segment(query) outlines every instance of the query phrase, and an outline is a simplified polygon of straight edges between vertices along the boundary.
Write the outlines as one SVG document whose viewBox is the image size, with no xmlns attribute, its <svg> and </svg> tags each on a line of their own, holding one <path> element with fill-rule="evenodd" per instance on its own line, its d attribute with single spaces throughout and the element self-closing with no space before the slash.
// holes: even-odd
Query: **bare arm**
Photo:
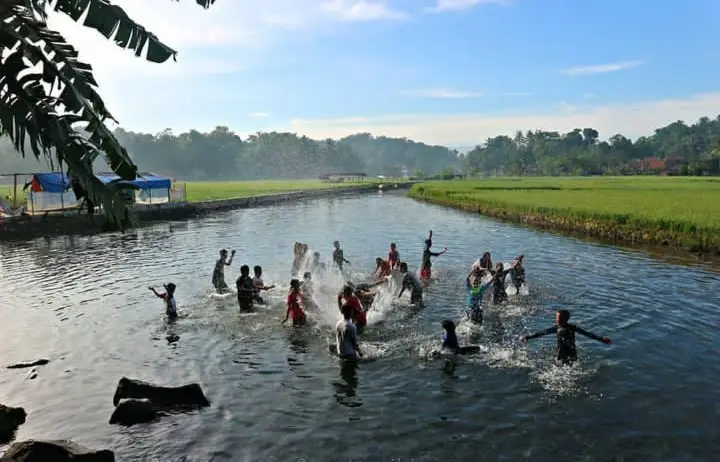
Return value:
<svg viewBox="0 0 720 462">
<path fill-rule="evenodd" d="M 162 294 L 158 293 L 153 287 L 149 287 L 149 291 L 150 290 L 159 298 L 164 298 L 164 293 Z"/>
</svg>

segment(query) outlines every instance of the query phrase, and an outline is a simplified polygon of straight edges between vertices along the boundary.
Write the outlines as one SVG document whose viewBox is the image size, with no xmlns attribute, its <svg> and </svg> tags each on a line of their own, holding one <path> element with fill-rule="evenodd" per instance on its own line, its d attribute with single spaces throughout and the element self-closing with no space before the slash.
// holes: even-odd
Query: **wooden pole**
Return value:
<svg viewBox="0 0 720 462">
<path fill-rule="evenodd" d="M 17 174 L 14 174 L 13 177 L 14 181 L 13 192 L 13 208 L 14 210 L 17 206 Z"/>
</svg>

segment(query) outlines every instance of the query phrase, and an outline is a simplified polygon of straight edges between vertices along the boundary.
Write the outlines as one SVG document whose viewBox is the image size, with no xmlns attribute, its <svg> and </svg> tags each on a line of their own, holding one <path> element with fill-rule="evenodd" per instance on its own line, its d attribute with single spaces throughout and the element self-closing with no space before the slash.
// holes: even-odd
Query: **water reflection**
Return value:
<svg viewBox="0 0 720 462">
<path fill-rule="evenodd" d="M 358 373 L 359 364 L 357 360 L 352 360 L 344 359 L 340 361 L 340 377 L 341 381 L 336 380 L 332 383 L 335 390 L 335 398 L 338 404 L 351 408 L 363 406 L 362 400 L 356 396 L 357 390 L 359 384 Z"/>
</svg>

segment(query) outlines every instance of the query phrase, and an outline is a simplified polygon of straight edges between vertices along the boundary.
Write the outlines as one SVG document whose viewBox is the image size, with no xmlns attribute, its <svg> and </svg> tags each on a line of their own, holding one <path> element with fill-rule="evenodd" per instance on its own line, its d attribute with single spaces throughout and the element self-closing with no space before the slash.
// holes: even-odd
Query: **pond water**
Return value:
<svg viewBox="0 0 720 462">
<path fill-rule="evenodd" d="M 28 419 L 16 438 L 71 439 L 86 446 L 113 449 L 119 461 L 335 461 L 568 460 L 709 461 L 720 455 L 720 345 L 719 276 L 708 271 L 654 261 L 644 254 L 521 228 L 466 213 L 419 203 L 393 193 L 304 201 L 266 208 L 238 210 L 207 218 L 151 226 L 132 233 L 46 239 L 0 246 L 0 350 L 4 364 L 44 357 L 52 360 L 30 381 L 25 370 L 0 369 L 0 403 L 26 408 Z M 354 281 L 368 279 L 377 256 L 386 256 L 389 242 L 397 242 L 403 260 L 417 268 L 427 230 L 433 229 L 435 250 L 448 246 L 448 253 L 433 260 L 434 280 L 425 294 L 426 307 L 418 313 L 386 293 L 380 294 L 361 342 L 369 358 L 355 366 L 344 365 L 327 352 L 338 313 L 333 297 L 344 280 L 338 274 L 315 281 L 320 308 L 309 315 L 314 325 L 304 329 L 281 326 L 294 242 L 305 242 L 327 259 L 335 239 L 341 240 Z M 169 386 L 199 381 L 212 403 L 210 408 L 127 428 L 109 425 L 114 389 L 122 375 Z M 507 306 L 487 309 L 485 326 L 478 330 L 463 323 L 465 300 L 464 279 L 472 262 L 485 250 L 493 251 L 493 261 L 510 262 L 519 252 L 525 255 L 529 294 L 511 296 Z M 235 299 L 212 297 L 211 274 L 220 247 L 239 251 L 225 278 L 232 284 L 242 264 L 263 265 L 266 282 L 279 285 L 267 294 L 269 305 L 253 314 L 239 315 Z M 578 336 L 579 363 L 569 369 L 553 365 L 554 336 L 520 344 L 519 336 L 553 325 L 555 309 L 570 309 L 573 323 L 614 340 L 611 346 Z M 458 321 L 461 343 L 480 344 L 481 353 L 456 359 L 435 359 L 428 353 L 441 342 L 443 318 Z M 169 325 L 163 317 L 163 304 L 146 287 L 175 282 L 180 319 Z M 172 333 L 180 338 L 171 344 L 166 337 Z"/>
</svg>

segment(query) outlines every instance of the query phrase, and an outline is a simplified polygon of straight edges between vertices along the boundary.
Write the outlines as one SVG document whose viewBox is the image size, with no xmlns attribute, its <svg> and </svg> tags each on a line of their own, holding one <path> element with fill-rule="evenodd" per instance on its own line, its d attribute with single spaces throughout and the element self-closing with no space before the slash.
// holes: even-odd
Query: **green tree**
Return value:
<svg viewBox="0 0 720 462">
<path fill-rule="evenodd" d="M 93 162 L 103 156 L 111 169 L 124 180 L 135 180 L 138 169 L 129 154 L 105 123 L 114 118 L 97 92 L 97 85 L 90 65 L 79 60 L 77 51 L 62 35 L 47 26 L 48 14 L 65 14 L 77 22 L 84 17 L 82 24 L 97 31 L 123 48 L 133 50 L 136 55 L 154 63 L 161 63 L 176 55 L 176 51 L 164 44 L 153 34 L 127 16 L 123 9 L 105 0 L 0 0 L 0 45 L 2 52 L 0 75 L 0 134 L 9 136 L 15 148 L 24 158 L 28 148 L 36 159 L 51 159 L 76 179 L 95 203 L 102 203 L 111 222 L 123 225 L 126 208 L 118 193 L 117 185 L 105 185 L 96 178 L 93 172 Z M 195 0 L 202 7 L 208 8 L 216 0 Z"/>
</svg>

